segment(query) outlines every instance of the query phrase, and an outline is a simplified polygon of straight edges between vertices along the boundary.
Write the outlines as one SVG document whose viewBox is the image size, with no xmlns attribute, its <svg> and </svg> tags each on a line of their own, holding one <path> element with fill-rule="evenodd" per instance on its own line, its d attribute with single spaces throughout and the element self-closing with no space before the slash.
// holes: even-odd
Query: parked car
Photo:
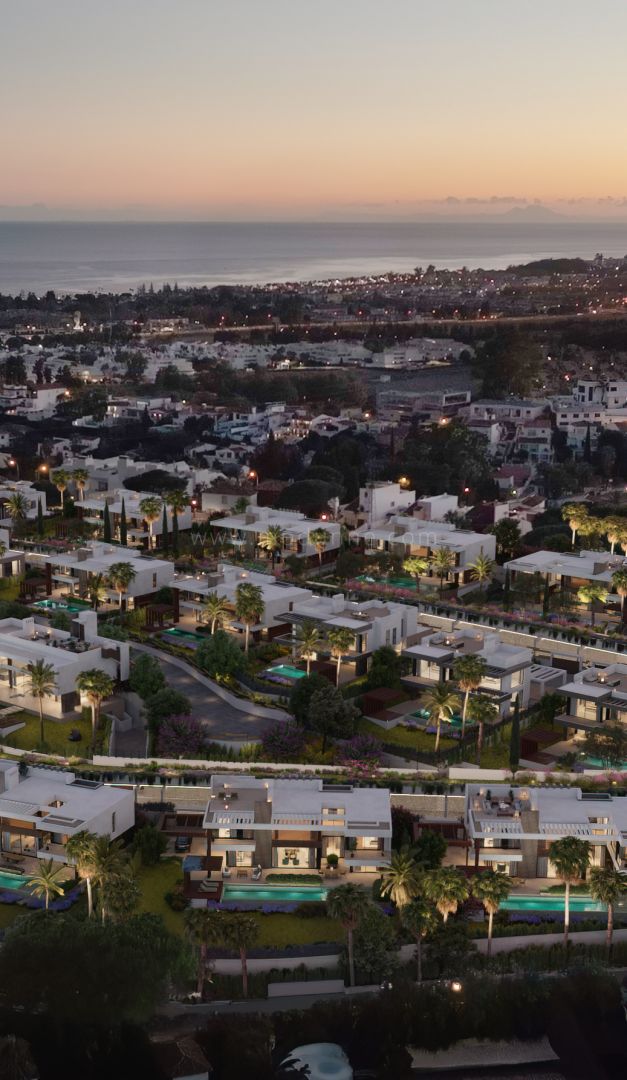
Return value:
<svg viewBox="0 0 627 1080">
<path fill-rule="evenodd" d="M 184 853 L 189 851 L 191 846 L 191 838 L 187 836 L 180 836 L 175 839 L 174 849 L 176 852 Z"/>
</svg>

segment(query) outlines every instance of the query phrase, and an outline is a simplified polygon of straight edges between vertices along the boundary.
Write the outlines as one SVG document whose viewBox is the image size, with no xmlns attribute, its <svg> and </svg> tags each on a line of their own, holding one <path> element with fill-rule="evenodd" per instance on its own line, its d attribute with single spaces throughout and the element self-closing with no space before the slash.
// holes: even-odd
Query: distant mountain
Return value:
<svg viewBox="0 0 627 1080">
<path fill-rule="evenodd" d="M 517 207 L 513 207 L 499 216 L 499 220 L 505 220 L 525 222 L 556 222 L 568 220 L 566 216 L 545 206 L 537 204 L 526 204 L 528 205 Z"/>
</svg>

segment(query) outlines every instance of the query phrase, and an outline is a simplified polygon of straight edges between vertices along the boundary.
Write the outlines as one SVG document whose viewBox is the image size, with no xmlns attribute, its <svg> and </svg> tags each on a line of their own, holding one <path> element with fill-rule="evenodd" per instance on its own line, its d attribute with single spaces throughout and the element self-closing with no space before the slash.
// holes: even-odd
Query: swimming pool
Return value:
<svg viewBox="0 0 627 1080">
<path fill-rule="evenodd" d="M 58 600 L 45 599 L 45 600 L 36 601 L 33 606 L 40 609 L 46 610 L 57 611 L 80 612 L 85 610 L 91 606 L 87 603 L 83 603 L 76 599 L 64 601 Z"/>
<path fill-rule="evenodd" d="M 315 901 L 322 901 L 326 899 L 327 892 L 324 888 L 315 886 L 303 887 L 273 886 L 252 885 L 248 886 L 227 885 L 223 886 L 222 900 L 226 901 L 233 900 L 246 900 L 298 902 Z"/>
<path fill-rule="evenodd" d="M 267 678 L 278 677 L 289 680 L 297 680 L 306 676 L 306 671 L 297 668 L 288 664 L 280 664 L 267 669 L 263 675 Z"/>
<path fill-rule="evenodd" d="M 415 579 L 408 577 L 386 577 L 375 578 L 369 575 L 360 575 L 355 579 L 366 584 L 375 584 L 386 585 L 394 588 L 413 589 L 417 588 Z"/>
<path fill-rule="evenodd" d="M 585 767 L 598 768 L 606 771 L 610 770 L 614 772 L 627 772 L 627 761 L 623 761 L 621 765 L 612 765 L 610 766 L 602 762 L 601 758 L 591 757 L 585 757 L 579 761 Z"/>
<path fill-rule="evenodd" d="M 564 895 L 548 895 L 546 896 L 511 896 L 500 904 L 502 910 L 521 911 L 533 911 L 564 912 Z M 605 912 L 607 907 L 604 903 L 594 901 L 590 896 L 571 895 L 569 906 L 570 912 Z"/>
<path fill-rule="evenodd" d="M 192 631 L 188 631 L 177 627 L 173 627 L 164 631 L 165 636 L 180 638 L 196 641 L 197 642 L 203 640 L 204 635 L 198 634 Z"/>
<path fill-rule="evenodd" d="M 24 874 L 14 874 L 0 871 L 0 890 L 13 890 L 25 887 L 28 883 L 29 879 Z"/>
</svg>

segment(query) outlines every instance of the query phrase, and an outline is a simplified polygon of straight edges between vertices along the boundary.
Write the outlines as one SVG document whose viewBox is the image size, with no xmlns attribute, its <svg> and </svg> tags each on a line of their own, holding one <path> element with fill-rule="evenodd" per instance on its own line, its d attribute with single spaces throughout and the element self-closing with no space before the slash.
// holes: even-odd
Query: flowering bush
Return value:
<svg viewBox="0 0 627 1080">
<path fill-rule="evenodd" d="M 305 744 L 305 734 L 302 726 L 290 721 L 278 721 L 274 726 L 266 731 L 261 739 L 262 753 L 263 760 L 272 762 L 295 761 L 302 754 Z"/>
<path fill-rule="evenodd" d="M 206 750 L 207 740 L 207 733 L 198 719 L 186 715 L 171 716 L 164 720 L 159 727 L 157 741 L 157 754 L 161 757 L 182 757 L 191 758 L 200 756 Z"/>
<path fill-rule="evenodd" d="M 340 763 L 352 766 L 358 764 L 372 768 L 377 766 L 381 760 L 382 746 L 381 741 L 370 735 L 359 733 L 342 745 L 339 754 Z"/>
</svg>

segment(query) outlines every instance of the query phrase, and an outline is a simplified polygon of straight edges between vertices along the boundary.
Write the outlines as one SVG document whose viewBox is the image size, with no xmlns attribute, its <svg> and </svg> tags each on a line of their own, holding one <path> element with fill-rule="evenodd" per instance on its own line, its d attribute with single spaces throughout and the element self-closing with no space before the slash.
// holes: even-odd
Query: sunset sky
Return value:
<svg viewBox="0 0 627 1080">
<path fill-rule="evenodd" d="M 3 148 L 0 175 L 0 217 L 223 218 L 382 218 L 438 214 L 499 213 L 534 199 L 567 215 L 627 217 L 627 141 L 624 136 L 626 3 L 613 0 L 322 0 L 19 0 L 2 6 L 0 46 L 0 109 Z"/>
</svg>

